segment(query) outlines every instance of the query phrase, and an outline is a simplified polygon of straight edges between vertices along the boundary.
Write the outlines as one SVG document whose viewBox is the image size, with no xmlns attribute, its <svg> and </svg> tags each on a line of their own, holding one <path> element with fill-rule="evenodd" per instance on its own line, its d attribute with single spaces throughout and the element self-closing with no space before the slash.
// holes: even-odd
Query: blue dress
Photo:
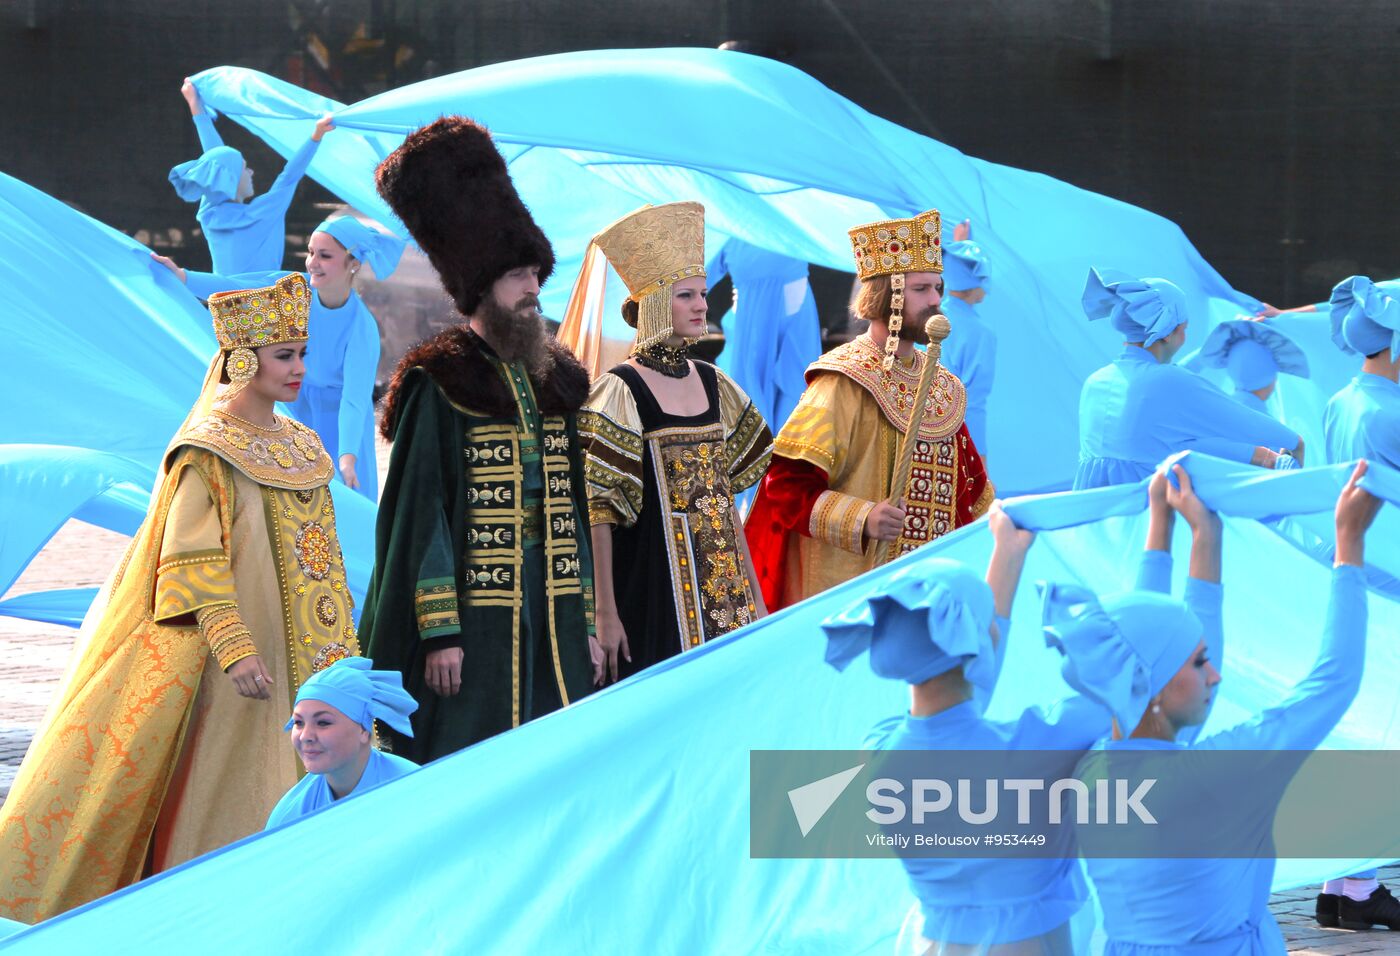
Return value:
<svg viewBox="0 0 1400 956">
<path fill-rule="evenodd" d="M 285 217 L 298 185 L 320 144 L 309 139 L 286 164 L 268 189 L 245 202 L 227 201 L 216 202 L 207 196 L 201 200 L 196 216 L 204 233 L 211 255 L 213 272 L 223 275 L 267 271 L 281 268 L 285 255 Z M 224 145 L 209 114 L 202 112 L 193 117 L 203 151 Z"/>
<path fill-rule="evenodd" d="M 337 801 L 323 775 L 308 774 L 279 800 L 269 818 L 264 830 L 269 830 L 300 818 Z M 400 756 L 372 750 L 362 777 L 354 789 L 342 799 L 350 799 L 417 769 L 418 765 Z"/>
<path fill-rule="evenodd" d="M 1108 943 L 1105 952 L 1117 956 L 1236 956 L 1285 953 L 1284 941 L 1267 906 L 1275 862 L 1268 855 L 1261 859 L 1125 859 L 1091 858 L 1085 863 L 1100 900 Z M 1343 566 L 1334 569 L 1327 625 L 1319 655 L 1312 669 L 1284 702 L 1233 728 L 1192 743 L 1136 739 L 1100 742 L 1099 747 L 1106 750 L 1242 751 L 1315 750 L 1345 712 L 1359 689 L 1364 663 L 1366 631 L 1366 590 L 1362 568 Z M 1240 825 L 1241 832 L 1256 823 L 1261 850 L 1271 839 L 1272 819 L 1259 820 L 1257 813 Z M 1215 792 L 1206 778 L 1199 789 L 1205 794 Z"/>
<path fill-rule="evenodd" d="M 985 458 L 987 454 L 987 407 L 994 381 L 997 335 L 981 318 L 974 307 L 952 295 L 943 298 L 941 309 L 950 321 L 951 331 L 942 346 L 941 363 L 963 382 L 967 396 L 965 419 L 973 443 Z"/>
<path fill-rule="evenodd" d="M 1359 374 L 1328 402 L 1324 422 L 1324 431 L 1329 459 L 1333 464 L 1361 458 L 1381 462 L 1394 468 L 1400 468 L 1400 385 L 1381 376 L 1364 372 Z"/>
<path fill-rule="evenodd" d="M 735 305 L 722 322 L 727 342 L 716 363 L 748 396 L 775 434 L 794 409 L 806 387 L 805 370 L 821 353 L 821 326 L 808 278 L 808 264 L 731 238 L 709 266 L 709 281 L 713 286 L 727 272 L 735 289 Z"/>
<path fill-rule="evenodd" d="M 359 493 L 373 501 L 377 501 L 378 479 L 376 460 L 373 394 L 380 355 L 380 338 L 376 320 L 353 289 L 344 305 L 334 309 L 324 305 L 313 288 L 309 322 L 305 380 L 298 398 L 290 410 L 296 419 L 316 431 L 338 468 L 340 454 L 355 454 Z M 271 285 L 287 273 L 277 272 L 224 276 L 187 270 L 187 286 L 202 300 L 217 292 Z"/>
<path fill-rule="evenodd" d="M 1079 463 L 1073 486 L 1077 490 L 1138 481 L 1150 475 L 1164 458 L 1176 452 L 1190 449 L 1237 462 L 1249 462 L 1256 446 L 1294 449 L 1300 436 L 1274 418 L 1243 406 L 1202 377 L 1180 366 L 1160 363 L 1144 348 L 1128 345 L 1114 362 L 1092 374 L 1082 386 L 1079 409 L 1080 439 Z"/>
</svg>

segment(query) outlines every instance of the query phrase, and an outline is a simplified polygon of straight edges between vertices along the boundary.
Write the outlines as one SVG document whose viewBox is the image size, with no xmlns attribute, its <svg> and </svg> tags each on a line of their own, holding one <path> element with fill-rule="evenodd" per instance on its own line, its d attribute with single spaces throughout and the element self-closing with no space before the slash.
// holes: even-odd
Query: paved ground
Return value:
<svg viewBox="0 0 1400 956">
<path fill-rule="evenodd" d="M 0 800 L 6 793 L 63 670 L 76 632 L 66 628 L 0 617 Z M 73 520 L 57 534 L 16 583 L 10 595 L 61 587 L 98 586 L 122 555 L 127 538 Z M 1289 953 L 1349 956 L 1353 954 L 1400 953 L 1400 933 L 1320 929 L 1313 920 L 1315 888 L 1276 894 L 1270 904 L 1287 940 Z M 1400 892 L 1400 865 L 1381 872 L 1383 880 Z M 381 447 L 381 475 L 385 458 Z"/>
</svg>

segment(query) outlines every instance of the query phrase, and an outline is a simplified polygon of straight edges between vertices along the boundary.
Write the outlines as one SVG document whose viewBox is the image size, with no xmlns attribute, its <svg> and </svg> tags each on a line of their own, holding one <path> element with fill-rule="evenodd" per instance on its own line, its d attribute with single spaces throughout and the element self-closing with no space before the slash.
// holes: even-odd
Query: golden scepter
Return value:
<svg viewBox="0 0 1400 956">
<path fill-rule="evenodd" d="M 912 469 L 912 461 L 929 394 L 939 365 L 942 343 L 952 331 L 950 323 L 944 314 L 936 312 L 925 324 L 925 333 L 928 340 L 926 360 L 922 369 L 907 430 L 903 437 L 893 474 L 889 503 L 897 505 L 900 499 L 905 497 Z M 897 555 L 885 554 L 891 543 L 881 541 L 881 552 L 877 555 L 876 566 Z"/>
</svg>

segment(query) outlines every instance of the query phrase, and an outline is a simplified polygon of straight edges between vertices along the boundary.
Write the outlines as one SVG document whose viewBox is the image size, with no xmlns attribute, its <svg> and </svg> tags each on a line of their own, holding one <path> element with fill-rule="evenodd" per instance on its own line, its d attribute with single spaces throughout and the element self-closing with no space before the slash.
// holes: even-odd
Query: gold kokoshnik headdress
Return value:
<svg viewBox="0 0 1400 956">
<path fill-rule="evenodd" d="M 673 332 L 671 289 L 680 280 L 693 276 L 704 276 L 704 208 L 700 203 L 687 201 L 655 206 L 645 206 L 620 219 L 599 233 L 591 242 L 601 250 L 628 288 L 628 300 L 637 303 L 637 338 L 633 348 L 634 352 L 665 341 Z"/>
<path fill-rule="evenodd" d="M 891 368 L 898 345 L 903 316 L 905 274 L 911 272 L 942 273 L 941 218 L 938 209 L 931 209 L 911 218 L 880 221 L 852 228 L 849 232 L 860 281 L 867 281 L 878 276 L 891 276 L 891 303 L 885 352 L 885 367 Z"/>
<path fill-rule="evenodd" d="M 285 276 L 269 287 L 216 293 L 207 300 L 221 352 L 214 362 L 224 361 L 221 371 L 229 379 L 230 387 L 220 398 L 226 400 L 241 391 L 256 374 L 258 365 L 255 349 L 267 346 L 308 341 L 310 294 L 304 276 L 295 273 Z"/>
</svg>

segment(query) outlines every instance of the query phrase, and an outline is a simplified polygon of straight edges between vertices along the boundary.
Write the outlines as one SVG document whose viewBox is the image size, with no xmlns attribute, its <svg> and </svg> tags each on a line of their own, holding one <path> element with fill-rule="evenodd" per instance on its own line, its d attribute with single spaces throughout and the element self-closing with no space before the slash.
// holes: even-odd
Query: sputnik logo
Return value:
<svg viewBox="0 0 1400 956">
<path fill-rule="evenodd" d="M 838 799 L 865 766 L 861 764 L 788 791 L 789 800 L 803 837 L 807 836 Z"/>
</svg>

